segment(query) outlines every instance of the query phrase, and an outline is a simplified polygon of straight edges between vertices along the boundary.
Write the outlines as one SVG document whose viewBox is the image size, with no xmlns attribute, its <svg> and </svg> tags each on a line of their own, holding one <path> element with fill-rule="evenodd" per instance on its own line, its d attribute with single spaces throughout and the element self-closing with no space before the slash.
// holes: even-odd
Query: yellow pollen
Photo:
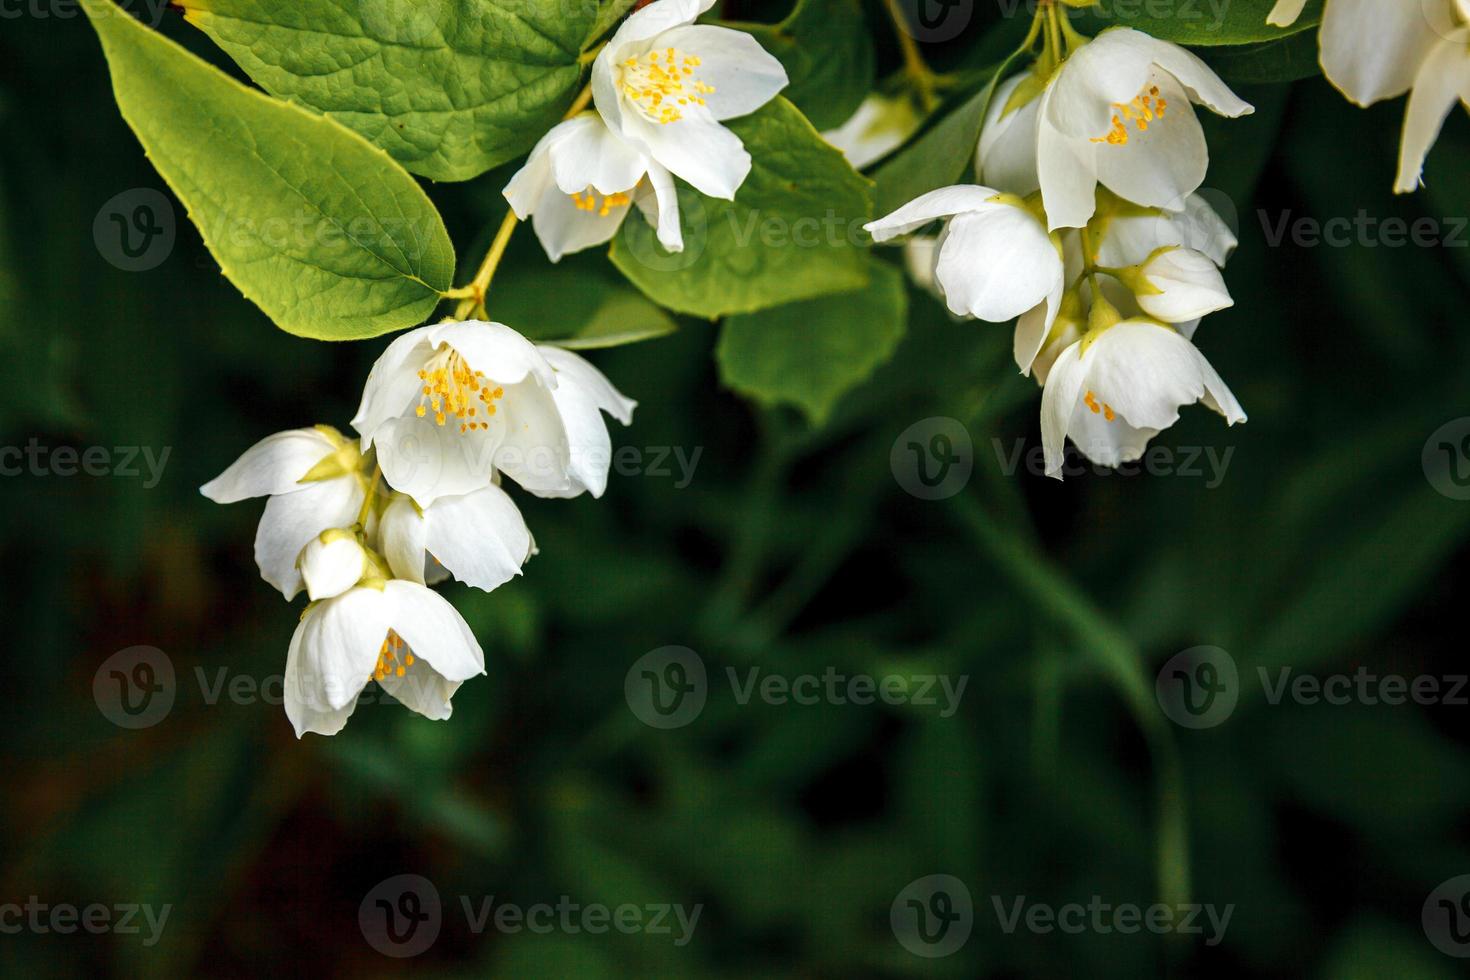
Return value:
<svg viewBox="0 0 1470 980">
<path fill-rule="evenodd" d="M 406 642 L 394 631 L 390 629 L 381 645 L 372 674 L 373 679 L 380 681 L 389 676 L 404 677 L 407 667 L 413 665 L 414 657 L 409 653 Z"/>
<path fill-rule="evenodd" d="M 1092 143 L 1106 143 L 1117 146 L 1126 145 L 1129 140 L 1128 124 L 1132 123 L 1140 133 L 1147 131 L 1151 122 L 1163 120 L 1167 107 L 1167 100 L 1159 96 L 1158 86 L 1152 86 L 1126 104 L 1115 102 L 1110 131 L 1104 136 L 1091 138 Z"/>
<path fill-rule="evenodd" d="M 1104 402 L 1099 402 L 1094 392 L 1090 390 L 1084 395 L 1084 403 L 1093 414 L 1102 414 L 1106 421 L 1111 422 L 1116 419 L 1116 412 L 1111 406 Z"/>
<path fill-rule="evenodd" d="M 619 86 L 623 94 L 634 103 L 648 119 L 664 124 L 676 122 L 684 117 L 679 106 L 706 105 L 704 96 L 714 93 L 716 89 L 695 77 L 694 70 L 702 64 L 698 56 L 686 55 L 671 47 L 666 49 L 661 63 L 659 52 L 650 52 L 643 58 L 631 57 L 623 62 Z"/>
<path fill-rule="evenodd" d="M 490 396 L 490 388 L 485 384 L 483 372 L 474 371 L 452 347 L 446 347 L 432 357 L 418 373 L 419 380 L 423 381 L 421 402 L 415 409 L 415 414 L 422 419 L 432 412 L 435 424 L 444 427 L 451 418 L 459 422 L 460 433 L 489 428 L 488 424 L 464 421 L 476 415 L 476 401 L 486 401 Z"/>
<path fill-rule="evenodd" d="M 595 213 L 601 217 L 607 217 L 614 208 L 623 207 L 631 203 L 631 197 L 626 193 L 616 193 L 603 197 L 599 205 L 598 200 L 598 194 L 589 187 L 584 193 L 569 195 L 575 206 L 578 210 L 590 213 Z"/>
</svg>

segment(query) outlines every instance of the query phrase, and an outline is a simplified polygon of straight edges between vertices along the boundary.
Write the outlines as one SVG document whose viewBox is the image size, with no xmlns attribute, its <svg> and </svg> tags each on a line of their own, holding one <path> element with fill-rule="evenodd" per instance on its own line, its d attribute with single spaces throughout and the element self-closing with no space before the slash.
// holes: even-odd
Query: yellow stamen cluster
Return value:
<svg viewBox="0 0 1470 980">
<path fill-rule="evenodd" d="M 1090 390 L 1085 393 L 1084 402 L 1093 414 L 1097 414 L 1102 413 L 1106 421 L 1111 422 L 1115 420 L 1116 414 L 1113 408 L 1106 403 L 1099 403 L 1093 391 Z"/>
<path fill-rule="evenodd" d="M 1117 145 L 1125 145 L 1129 142 L 1128 123 L 1133 123 L 1140 133 L 1147 131 L 1151 122 L 1163 119 L 1168 105 L 1167 100 L 1159 96 L 1158 86 L 1151 86 L 1146 92 L 1137 96 L 1128 104 L 1114 103 L 1115 112 L 1112 118 L 1112 128 L 1106 136 L 1092 138 L 1090 142 Z"/>
<path fill-rule="evenodd" d="M 642 58 L 630 57 L 622 63 L 621 92 L 638 105 L 648 117 L 662 124 L 668 124 L 684 118 L 680 106 L 706 105 L 703 96 L 714 93 L 716 89 L 694 77 L 694 70 L 701 65 L 701 58 L 693 55 L 685 55 L 670 46 L 665 52 L 651 51 Z"/>
<path fill-rule="evenodd" d="M 414 665 L 415 659 L 402 637 L 390 628 L 380 648 L 372 679 L 380 681 L 389 676 L 404 677 L 407 667 Z"/>
<path fill-rule="evenodd" d="M 598 202 L 598 196 L 593 189 L 589 188 L 582 194 L 575 194 L 569 195 L 578 210 L 590 213 L 594 212 L 600 217 L 607 217 L 613 208 L 626 206 L 632 201 L 627 193 L 616 193 L 603 197 L 600 206 Z"/>
<path fill-rule="evenodd" d="M 422 383 L 420 403 L 415 410 L 418 417 L 424 418 L 432 411 L 435 424 L 442 427 L 452 418 L 458 421 L 460 434 L 479 429 L 489 430 L 489 422 L 478 418 L 482 408 L 485 417 L 494 416 L 498 410 L 494 402 L 504 396 L 504 389 L 499 386 L 492 388 L 484 382 L 484 372 L 472 371 L 456 351 L 449 347 L 447 352 L 436 357 L 417 373 Z"/>
</svg>

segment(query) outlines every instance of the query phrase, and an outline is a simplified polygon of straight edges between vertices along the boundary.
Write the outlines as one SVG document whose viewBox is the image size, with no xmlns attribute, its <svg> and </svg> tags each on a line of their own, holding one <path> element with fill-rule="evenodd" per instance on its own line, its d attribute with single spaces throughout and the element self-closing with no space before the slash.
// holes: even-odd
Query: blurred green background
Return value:
<svg viewBox="0 0 1470 980">
<path fill-rule="evenodd" d="M 614 475 L 604 500 L 543 501 L 515 492 L 542 549 L 521 579 L 491 595 L 449 589 L 486 649 L 489 675 L 463 687 L 450 723 L 429 723 L 395 706 L 363 705 L 340 737 L 296 741 L 280 705 L 212 693 L 221 677 L 254 686 L 279 673 L 297 614 L 257 578 L 250 551 L 259 503 L 217 508 L 196 490 L 264 434 L 321 421 L 345 427 L 381 341 L 335 346 L 284 336 L 224 280 L 175 201 L 176 243 L 149 271 L 117 269 L 93 224 L 115 194 L 163 186 L 115 109 L 97 42 L 82 18 L 10 5 L 0 24 L 0 446 L 169 452 L 162 476 L 32 474 L 0 477 L 6 654 L 1 903 L 171 905 L 163 935 L 0 934 L 0 963 L 11 976 L 420 973 L 505 976 L 1268 976 L 1438 978 L 1464 973 L 1425 936 L 1420 910 L 1435 886 L 1470 869 L 1470 762 L 1463 706 L 1270 704 L 1256 670 L 1449 676 L 1467 672 L 1455 617 L 1465 610 L 1470 503 L 1437 493 L 1420 463 L 1430 433 L 1470 411 L 1470 247 L 1347 247 L 1269 247 L 1262 227 L 1295 218 L 1433 216 L 1448 235 L 1470 210 L 1470 123 L 1457 109 L 1431 159 L 1424 193 L 1390 195 L 1403 102 L 1357 111 L 1320 79 L 1243 91 L 1259 112 L 1235 124 L 1210 121 L 1213 192 L 1237 212 L 1241 247 L 1225 273 L 1237 306 L 1210 318 L 1196 339 L 1252 416 L 1235 430 L 1196 408 L 1158 444 L 1231 452 L 1225 477 L 1085 475 L 1060 484 L 1001 465 L 1018 441 L 1038 445 L 1037 392 L 1011 366 L 1008 328 L 955 321 L 915 289 L 908 335 L 893 360 L 814 431 L 793 413 L 758 411 L 720 387 L 711 355 L 719 327 L 687 319 L 673 337 L 592 357 L 641 407 L 614 445 L 700 453 L 694 475 Z M 724 677 L 757 666 L 763 674 L 944 675 L 969 678 L 959 707 L 739 704 Z M 1087 903 L 1095 894 L 1111 905 L 1181 900 L 1234 908 L 1224 939 L 1005 930 L 993 905 Z M 471 930 L 459 897 L 508 903 L 703 904 L 692 942 L 651 934 Z M 1193 731 L 1172 724 L 1154 699 L 1155 672 L 1177 652 L 1203 643 L 1227 649 L 1240 669 L 1239 706 L 1221 725 Z M 624 675 L 641 655 L 672 643 L 697 650 L 710 675 L 708 705 L 690 725 L 662 732 L 640 722 L 624 698 Z M 358 907 L 381 880 L 407 872 L 434 882 L 445 910 L 438 941 L 411 961 L 387 959 L 364 940 Z M 974 442 L 974 473 L 959 495 L 927 502 L 905 492 L 889 467 L 894 439 L 917 421 L 947 417 L 961 421 Z M 971 895 L 974 928 L 961 950 L 934 960 L 909 953 L 890 928 L 890 906 L 911 881 L 934 873 L 960 878 Z M 172 710 L 151 728 L 117 728 L 94 700 L 93 681 L 111 654 L 139 644 L 163 650 L 177 675 Z M 505 169 L 466 184 L 430 187 L 467 262 L 477 259 L 501 214 Z M 561 290 L 606 267 L 596 253 L 557 268 L 560 283 L 523 312 L 555 324 Z M 934 60 L 964 62 L 998 16 L 987 10 Z M 546 267 L 532 235 L 519 234 L 501 280 Z M 225 68 L 229 64 L 171 14 L 162 28 Z M 875 21 L 883 69 L 898 63 L 884 24 Z"/>
</svg>

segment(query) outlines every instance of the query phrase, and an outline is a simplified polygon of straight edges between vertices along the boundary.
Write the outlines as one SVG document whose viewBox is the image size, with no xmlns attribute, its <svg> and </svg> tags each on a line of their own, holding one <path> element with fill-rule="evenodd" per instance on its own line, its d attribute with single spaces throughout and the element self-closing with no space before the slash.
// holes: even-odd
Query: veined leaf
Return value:
<svg viewBox="0 0 1470 980">
<path fill-rule="evenodd" d="M 1157 38 L 1181 44 L 1200 46 L 1242 45 L 1274 40 L 1313 28 L 1320 23 L 1322 8 L 1321 0 L 1312 0 L 1295 23 L 1286 29 L 1267 24 L 1267 18 L 1277 0 L 1152 0 L 1145 4 L 1119 3 L 1090 8 L 1085 16 L 1087 29 L 1115 26 L 1131 27 Z"/>
<path fill-rule="evenodd" d="M 107 0 L 83 0 L 83 6 L 103 44 L 119 107 L 158 170 L 185 205 L 226 276 L 285 331 L 307 337 L 338 340 L 372 337 L 418 323 L 430 314 L 453 279 L 454 250 L 439 214 L 417 183 L 387 155 L 341 124 L 251 90 L 138 22 Z"/>
</svg>

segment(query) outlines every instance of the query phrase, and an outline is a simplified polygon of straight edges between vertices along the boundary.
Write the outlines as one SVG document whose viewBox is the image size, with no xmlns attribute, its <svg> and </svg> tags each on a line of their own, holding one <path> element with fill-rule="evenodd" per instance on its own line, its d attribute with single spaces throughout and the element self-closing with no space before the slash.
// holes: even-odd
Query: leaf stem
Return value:
<svg viewBox="0 0 1470 980">
<path fill-rule="evenodd" d="M 906 17 L 899 5 L 899 0 L 889 0 L 887 6 L 903 56 L 906 73 L 912 81 L 919 97 L 921 110 L 927 114 L 938 106 L 938 98 L 936 94 L 937 77 L 924 60 L 916 40 L 908 30 Z"/>
<path fill-rule="evenodd" d="M 364 502 L 360 510 L 357 520 L 358 526 L 365 527 L 367 519 L 375 499 L 377 490 L 383 475 L 380 467 L 375 461 L 373 475 L 366 492 Z"/>
</svg>

